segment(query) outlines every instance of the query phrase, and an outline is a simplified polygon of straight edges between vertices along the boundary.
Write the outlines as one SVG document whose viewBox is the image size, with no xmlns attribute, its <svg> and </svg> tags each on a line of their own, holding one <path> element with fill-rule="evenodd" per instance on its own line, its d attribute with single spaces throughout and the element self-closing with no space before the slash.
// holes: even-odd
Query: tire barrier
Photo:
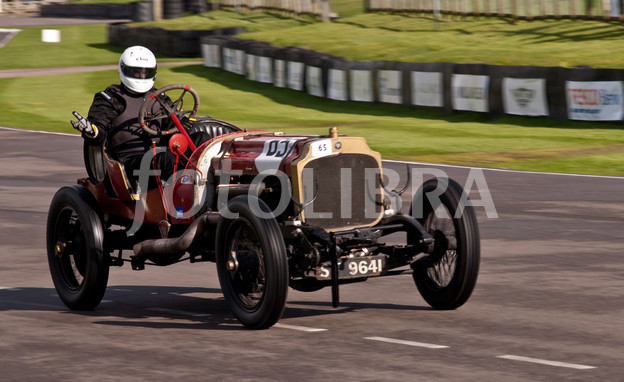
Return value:
<svg viewBox="0 0 624 382">
<path fill-rule="evenodd" d="M 127 3 L 103 3 L 85 4 L 59 3 L 41 4 L 40 9 L 40 17 L 54 17 L 102 19 L 129 19 L 135 21 L 151 21 L 154 19 L 153 14 L 153 3 L 150 1 L 138 1 Z M 212 9 L 212 3 L 208 3 L 208 0 L 167 0 L 163 2 L 163 19 L 170 19 L 180 17 L 187 11 L 194 13 L 202 13 Z"/>
<path fill-rule="evenodd" d="M 184 12 L 185 6 L 184 0 L 168 0 L 163 2 L 163 19 L 171 19 L 178 18 L 182 16 Z"/>
<path fill-rule="evenodd" d="M 212 9 L 212 2 L 208 3 L 207 0 L 184 0 L 184 9 L 193 13 L 202 13 L 208 11 Z"/>
<path fill-rule="evenodd" d="M 130 19 L 137 22 L 145 22 L 154 20 L 153 13 L 153 3 L 145 1 L 134 2 L 130 3 Z"/>
<path fill-rule="evenodd" d="M 342 58 L 294 47 L 278 48 L 267 43 L 239 39 L 229 36 L 205 36 L 200 38 L 201 52 L 205 66 L 222 69 L 245 77 L 251 80 L 304 92 L 314 96 L 328 98 L 333 100 L 393 104 L 419 109 L 438 109 L 450 114 L 463 113 L 477 113 L 492 117 L 515 115 L 534 117 L 546 117 L 557 120 L 620 121 L 624 120 L 624 70 L 608 69 L 489 65 L 483 64 L 417 63 L 387 61 L 373 62 L 348 61 Z"/>
<path fill-rule="evenodd" d="M 273 84 L 274 80 L 274 73 L 273 58 L 278 49 L 270 44 L 262 42 L 254 42 L 247 47 L 246 52 L 246 78 L 254 81 Z"/>
<path fill-rule="evenodd" d="M 51 3 L 40 5 L 40 17 L 58 17 L 81 18 L 104 19 L 131 19 L 131 3 L 108 3 L 82 4 L 60 3 Z"/>
<path fill-rule="evenodd" d="M 110 44 L 125 48 L 134 45 L 142 45 L 155 52 L 174 57 L 198 57 L 202 55 L 201 49 L 200 38 L 207 36 L 214 36 L 235 35 L 246 31 L 245 27 L 230 27 L 207 30 L 171 30 L 155 27 L 132 27 L 124 23 L 114 23 L 108 25 L 108 40 Z"/>
</svg>

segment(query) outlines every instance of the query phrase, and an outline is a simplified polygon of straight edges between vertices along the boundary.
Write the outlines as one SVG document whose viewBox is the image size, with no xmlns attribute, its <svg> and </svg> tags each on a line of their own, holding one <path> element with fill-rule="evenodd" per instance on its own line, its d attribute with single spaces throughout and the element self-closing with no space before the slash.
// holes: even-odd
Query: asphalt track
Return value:
<svg viewBox="0 0 624 382">
<path fill-rule="evenodd" d="M 128 265 L 112 269 L 106 298 L 95 312 L 82 313 L 68 311 L 57 296 L 49 276 L 44 241 L 48 205 L 55 191 L 84 175 L 80 137 L 28 132 L 0 128 L 0 375 L 0 381 L 93 381 L 230 381 L 334 381 L 621 381 L 624 374 L 624 264 L 622 257 L 624 206 L 624 178 L 544 174 L 412 164 L 411 168 L 445 173 L 469 188 L 475 201 L 485 199 L 485 207 L 477 207 L 483 256 L 478 284 L 468 304 L 455 311 L 432 311 L 420 297 L 409 275 L 381 278 L 341 287 L 341 307 L 332 309 L 329 289 L 304 294 L 290 289 L 286 312 L 277 326 L 265 331 L 246 331 L 231 315 L 222 297 L 213 263 L 182 264 L 133 272 Z M 1 16 L 0 26 L 9 27 L 95 22 L 83 20 Z M 385 166 L 402 174 L 402 180 L 408 165 L 388 161 Z M 3 72 L 4 76 L 38 74 Z"/>
<path fill-rule="evenodd" d="M 489 190 L 498 218 L 481 206 L 476 208 L 481 231 L 482 259 L 478 284 L 468 304 L 454 311 L 434 311 L 421 299 L 409 275 L 380 278 L 341 287 L 341 305 L 334 310 L 329 289 L 308 293 L 290 290 L 286 311 L 279 324 L 265 331 L 247 331 L 236 321 L 223 301 L 213 263 L 185 263 L 133 272 L 130 267 L 112 268 L 106 296 L 96 312 L 71 312 L 59 301 L 49 276 L 44 243 L 48 204 L 56 190 L 84 175 L 79 136 L 37 133 L 0 128 L 0 353 L 0 380 L 91 381 L 228 381 L 328 381 L 620 381 L 624 372 L 624 264 L 622 257 L 624 206 L 624 178 L 595 177 L 517 172 L 411 164 L 413 168 L 443 172 L 465 185 L 467 177 L 483 174 L 486 183 L 468 182 L 472 197 L 479 201 Z M 389 161 L 385 166 L 404 173 L 408 165 Z"/>
</svg>

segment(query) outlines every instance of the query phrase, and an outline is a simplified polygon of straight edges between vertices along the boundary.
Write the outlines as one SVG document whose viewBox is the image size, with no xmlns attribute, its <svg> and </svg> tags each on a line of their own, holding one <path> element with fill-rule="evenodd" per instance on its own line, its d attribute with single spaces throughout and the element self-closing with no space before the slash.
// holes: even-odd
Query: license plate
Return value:
<svg viewBox="0 0 624 382">
<path fill-rule="evenodd" d="M 377 276 L 386 270 L 386 255 L 355 257 L 350 258 L 346 257 L 341 257 L 338 262 L 338 278 L 341 279 L 357 278 L 367 276 Z M 325 262 L 316 268 L 316 278 L 320 280 L 331 280 L 331 262 Z"/>
</svg>

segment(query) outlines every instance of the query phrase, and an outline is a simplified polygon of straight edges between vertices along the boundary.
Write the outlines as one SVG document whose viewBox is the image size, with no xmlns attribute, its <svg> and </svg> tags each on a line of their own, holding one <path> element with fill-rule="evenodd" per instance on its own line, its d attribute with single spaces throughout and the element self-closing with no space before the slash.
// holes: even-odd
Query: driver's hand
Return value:
<svg viewBox="0 0 624 382">
<path fill-rule="evenodd" d="M 88 120 L 77 112 L 73 110 L 73 114 L 77 119 L 77 121 L 70 121 L 73 127 L 80 132 L 90 138 L 94 138 L 97 136 L 98 130 L 96 126 L 88 121 Z"/>
<path fill-rule="evenodd" d="M 187 116 L 185 116 L 181 119 L 181 123 L 186 130 L 190 130 L 193 126 L 195 121 L 195 118 L 192 118 L 192 119 Z"/>
</svg>

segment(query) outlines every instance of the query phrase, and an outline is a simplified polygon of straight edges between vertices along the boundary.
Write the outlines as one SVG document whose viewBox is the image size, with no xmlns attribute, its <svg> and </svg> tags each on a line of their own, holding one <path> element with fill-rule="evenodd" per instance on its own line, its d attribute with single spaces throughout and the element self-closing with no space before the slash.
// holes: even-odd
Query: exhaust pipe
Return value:
<svg viewBox="0 0 624 382">
<path fill-rule="evenodd" d="M 135 244 L 133 248 L 135 258 L 139 259 L 154 255 L 162 255 L 183 253 L 188 250 L 198 234 L 204 231 L 207 227 L 216 225 L 220 216 L 219 212 L 206 212 L 196 219 L 193 222 L 185 232 L 181 236 L 176 238 L 156 239 L 151 239 Z"/>
</svg>

